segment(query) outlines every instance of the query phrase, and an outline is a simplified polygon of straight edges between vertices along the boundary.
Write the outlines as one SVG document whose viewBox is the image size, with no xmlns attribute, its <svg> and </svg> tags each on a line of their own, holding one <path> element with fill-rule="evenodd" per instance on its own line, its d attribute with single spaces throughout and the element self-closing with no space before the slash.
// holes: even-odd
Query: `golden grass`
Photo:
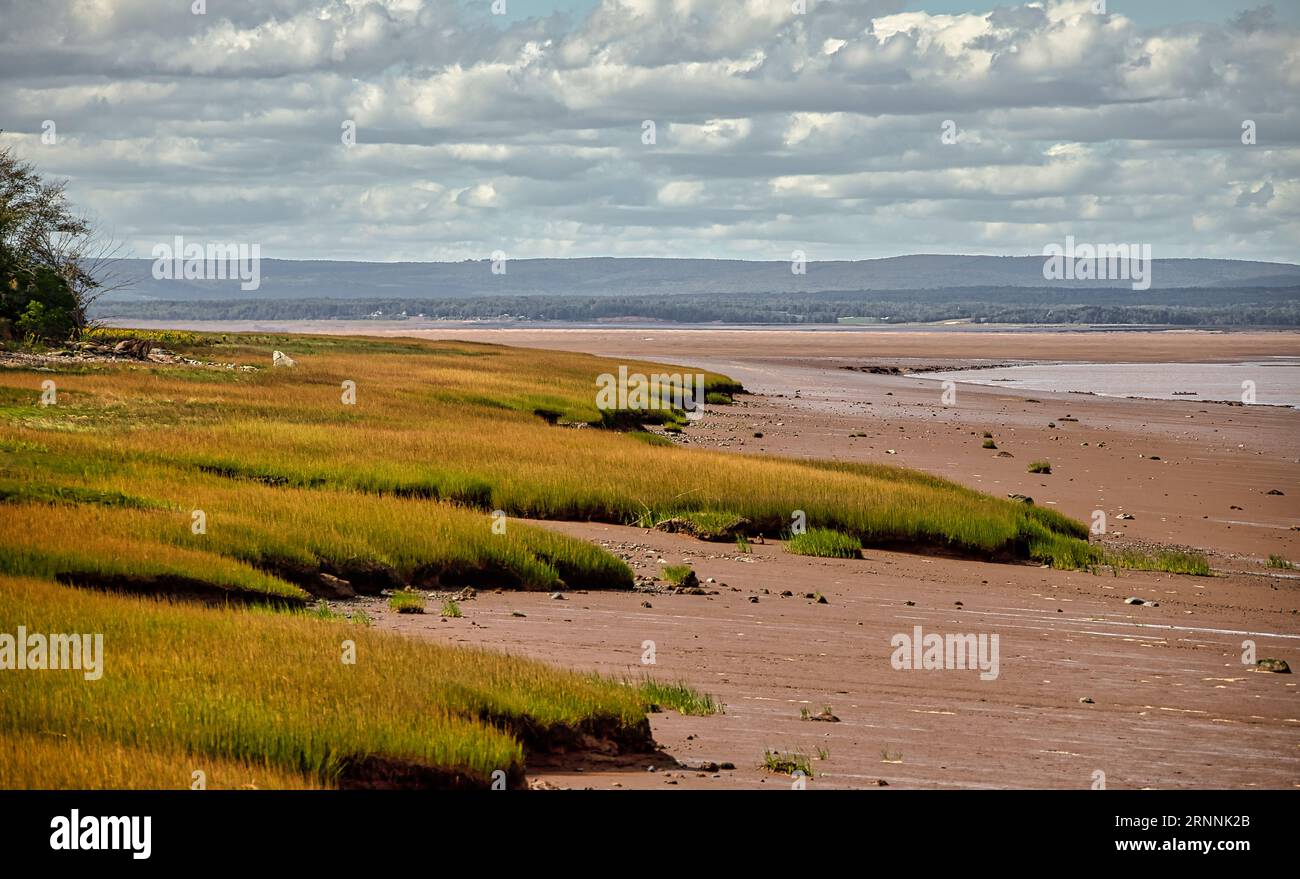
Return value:
<svg viewBox="0 0 1300 879">
<path fill-rule="evenodd" d="M 282 552 L 304 563 L 370 555 L 411 575 L 418 570 L 491 568 L 513 586 L 630 585 L 630 573 L 610 557 L 560 538 L 535 536 L 511 522 L 506 540 L 497 540 L 486 514 L 475 518 L 457 507 L 521 517 L 629 522 L 691 514 L 749 518 L 755 531 L 777 537 L 800 508 L 814 527 L 833 528 L 875 545 L 1057 560 L 1085 554 L 1078 546 L 1087 530 L 1071 520 L 900 468 L 754 457 L 646 443 L 635 434 L 549 425 L 602 424 L 612 419 L 595 408 L 596 375 L 617 371 L 618 363 L 582 355 L 473 344 L 318 337 L 208 337 L 185 353 L 217 362 L 257 364 L 257 372 L 156 365 L 77 366 L 57 373 L 59 406 L 36 405 L 43 373 L 8 372 L 0 376 L 0 498 L 4 480 L 35 484 L 76 499 L 76 492 L 118 493 L 131 504 L 96 503 L 86 528 L 224 556 L 265 569 L 267 555 Z M 206 541 L 188 541 L 188 514 L 202 508 L 213 522 Z M 301 364 L 292 370 L 269 368 L 271 348 L 289 351 Z M 342 403 L 344 381 L 356 382 L 356 405 Z M 662 365 L 629 363 L 631 371 L 664 372 Z M 708 375 L 711 388 L 735 388 L 723 376 Z M 156 509 L 129 518 L 128 505 Z"/>
<path fill-rule="evenodd" d="M 598 426 L 636 421 L 595 407 L 596 376 L 620 365 L 588 356 L 471 344 L 325 337 L 173 336 L 156 339 L 200 360 L 259 366 L 256 370 L 127 364 L 68 364 L 48 372 L 0 371 L 0 630 L 103 633 L 105 675 L 93 682 L 74 672 L 0 672 L 0 778 L 17 786 L 173 786 L 175 773 L 197 760 L 211 766 L 210 785 L 379 784 L 484 785 L 498 768 L 519 784 L 525 749 L 587 733 L 648 743 L 645 712 L 651 704 L 702 712 L 714 704 L 683 687 L 626 684 L 496 654 L 403 639 L 320 613 L 274 613 L 222 599 L 306 606 L 321 572 L 391 586 L 631 587 L 631 570 L 599 547 L 518 521 L 521 517 L 636 522 L 683 515 L 702 522 L 750 520 L 754 531 L 777 537 L 800 509 L 813 527 L 835 529 L 865 543 L 1084 563 L 1092 557 L 1084 526 L 1057 514 L 987 496 L 923 473 L 881 466 L 748 457 L 679 447 Z M 201 586 L 219 607 L 183 605 L 72 588 L 57 583 L 186 594 Z M 707 377 L 715 401 L 738 388 L 723 376 Z M 270 369 L 271 349 L 288 351 L 300 366 Z M 54 378 L 59 403 L 39 406 L 41 383 Z M 343 403 L 344 382 L 355 382 L 356 405 Z M 355 647 L 356 663 L 342 662 L 345 640 Z M 677 371 L 631 362 L 633 372 Z M 34 756 L 29 767 L 18 763 L 27 745 Z"/>
<path fill-rule="evenodd" d="M 204 789 L 311 789 L 325 786 L 299 773 L 250 761 L 196 756 L 177 749 L 149 750 L 91 738 L 83 739 L 61 735 L 0 731 L 0 790 L 144 790 L 189 789 L 197 780 L 193 773 L 201 771 Z"/>
<path fill-rule="evenodd" d="M 438 770 L 479 786 L 486 785 L 497 768 L 517 782 L 522 774 L 525 731 L 540 738 L 580 729 L 633 732 L 644 725 L 645 705 L 638 690 L 615 681 L 557 670 L 536 662 L 484 651 L 449 647 L 374 631 L 360 625 L 245 609 L 216 609 L 91 592 L 33 579 L 0 576 L 0 632 L 13 634 L 21 624 L 30 632 L 103 634 L 103 677 L 88 682 L 81 671 L 0 671 L 0 729 L 12 735 L 69 737 L 111 762 L 100 742 L 155 753 L 164 768 L 175 754 L 265 767 L 327 785 L 348 780 L 349 767 L 368 757 L 380 757 L 403 766 Z M 0 765 L 0 777 L 33 780 L 33 771 Z M 344 663 L 346 642 L 355 644 L 355 664 Z M 62 786 L 57 771 L 47 784 Z M 2 752 L 20 760 L 21 750 Z"/>
</svg>

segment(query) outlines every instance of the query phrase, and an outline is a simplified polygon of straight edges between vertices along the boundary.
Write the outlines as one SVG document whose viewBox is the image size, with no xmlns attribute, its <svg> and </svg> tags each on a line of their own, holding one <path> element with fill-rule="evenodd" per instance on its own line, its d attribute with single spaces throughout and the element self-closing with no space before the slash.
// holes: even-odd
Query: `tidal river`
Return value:
<svg viewBox="0 0 1300 879">
<path fill-rule="evenodd" d="M 1253 391 L 1253 403 L 1300 408 L 1300 359 L 1277 358 L 1272 360 L 1237 363 L 1055 363 L 943 372 L 926 372 L 915 377 L 1048 392 L 1089 392 L 1104 396 L 1183 400 L 1251 402 L 1246 396 Z"/>
</svg>

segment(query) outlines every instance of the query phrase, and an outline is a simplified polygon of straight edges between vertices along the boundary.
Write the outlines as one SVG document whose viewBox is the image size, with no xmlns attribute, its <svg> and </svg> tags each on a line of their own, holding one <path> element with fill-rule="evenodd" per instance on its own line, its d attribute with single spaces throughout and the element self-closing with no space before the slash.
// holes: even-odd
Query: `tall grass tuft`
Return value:
<svg viewBox="0 0 1300 879">
<path fill-rule="evenodd" d="M 1160 550 L 1152 553 L 1131 549 L 1105 553 L 1105 562 L 1117 568 L 1147 571 L 1153 571 L 1200 576 L 1210 576 L 1212 572 L 1208 561 L 1202 553 L 1170 550 Z"/>
<path fill-rule="evenodd" d="M 857 537 L 826 528 L 809 528 L 804 533 L 792 535 L 787 539 L 785 547 L 788 552 L 801 555 L 837 558 L 860 558 L 861 542 Z"/>
</svg>

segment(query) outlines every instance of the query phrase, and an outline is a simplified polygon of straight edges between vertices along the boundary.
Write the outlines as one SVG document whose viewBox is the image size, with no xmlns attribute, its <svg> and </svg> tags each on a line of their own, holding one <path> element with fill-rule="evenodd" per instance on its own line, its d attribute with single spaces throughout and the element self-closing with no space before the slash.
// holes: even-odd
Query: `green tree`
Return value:
<svg viewBox="0 0 1300 879">
<path fill-rule="evenodd" d="M 87 309 L 102 286 L 96 275 L 105 264 L 105 251 L 94 254 L 93 228 L 87 220 L 74 212 L 65 195 L 63 183 L 44 182 L 31 164 L 18 158 L 11 148 L 0 148 L 0 338 L 33 337 L 42 341 L 60 341 L 77 335 L 87 325 Z"/>
</svg>

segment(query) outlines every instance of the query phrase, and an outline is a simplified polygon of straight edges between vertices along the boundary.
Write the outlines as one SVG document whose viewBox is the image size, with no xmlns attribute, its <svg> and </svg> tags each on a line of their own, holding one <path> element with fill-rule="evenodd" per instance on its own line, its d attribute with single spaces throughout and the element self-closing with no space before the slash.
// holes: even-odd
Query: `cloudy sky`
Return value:
<svg viewBox="0 0 1300 879">
<path fill-rule="evenodd" d="M 493 0 L 205 0 L 206 14 L 193 14 L 194 0 L 0 0 L 0 139 L 49 175 L 67 179 L 70 196 L 138 257 L 178 234 L 191 240 L 260 243 L 263 257 L 457 261 L 503 250 L 511 257 L 622 255 L 786 259 L 799 248 L 811 259 L 867 258 L 908 253 L 1032 254 L 1070 234 L 1080 241 L 1151 243 L 1154 255 L 1300 260 L 1300 4 L 1193 0 L 1051 0 L 1004 6 L 957 0 L 806 0 L 801 14 L 796 0 L 504 0 L 506 15 L 492 14 Z M 1244 121 L 1253 120 L 1256 144 L 1242 144 Z M 347 123 L 355 125 L 355 145 L 344 144 Z"/>
</svg>

